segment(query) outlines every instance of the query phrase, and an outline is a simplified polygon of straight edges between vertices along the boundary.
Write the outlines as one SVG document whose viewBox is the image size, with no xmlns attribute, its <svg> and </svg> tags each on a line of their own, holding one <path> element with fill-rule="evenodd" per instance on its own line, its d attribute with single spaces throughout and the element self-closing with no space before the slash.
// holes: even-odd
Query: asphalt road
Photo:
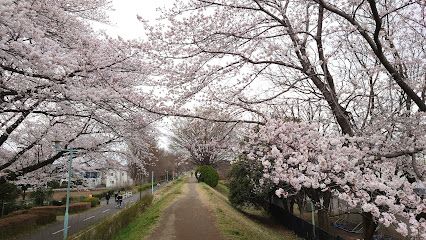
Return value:
<svg viewBox="0 0 426 240">
<path fill-rule="evenodd" d="M 96 223 L 109 216 L 111 216 L 115 213 L 120 211 L 126 207 L 131 205 L 139 199 L 139 193 L 137 193 L 132 196 L 123 200 L 123 204 L 122 208 L 117 208 L 115 205 L 114 198 L 110 199 L 109 205 L 107 205 L 105 200 L 101 202 L 101 205 L 97 207 L 78 214 L 73 214 L 69 216 L 68 233 L 68 237 Z M 63 232 L 64 228 L 63 223 L 63 217 L 57 217 L 61 219 L 55 222 L 39 228 L 27 234 L 21 235 L 16 238 L 18 240 L 63 240 Z M 150 193 L 151 189 L 142 192 L 143 195 Z"/>
</svg>

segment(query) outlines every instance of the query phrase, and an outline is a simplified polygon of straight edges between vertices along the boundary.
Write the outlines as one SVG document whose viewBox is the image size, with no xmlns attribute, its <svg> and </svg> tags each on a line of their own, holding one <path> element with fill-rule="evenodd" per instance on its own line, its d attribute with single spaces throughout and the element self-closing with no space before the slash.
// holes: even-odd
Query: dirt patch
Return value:
<svg viewBox="0 0 426 240">
<path fill-rule="evenodd" d="M 195 178 L 191 178 L 186 185 L 185 189 L 181 198 L 179 199 L 168 208 L 164 212 L 158 226 L 148 238 L 150 240 L 193 240 L 201 239 L 206 240 L 219 240 L 223 239 L 215 224 L 213 216 L 205 205 L 201 201 L 196 189 L 196 183 Z"/>
</svg>

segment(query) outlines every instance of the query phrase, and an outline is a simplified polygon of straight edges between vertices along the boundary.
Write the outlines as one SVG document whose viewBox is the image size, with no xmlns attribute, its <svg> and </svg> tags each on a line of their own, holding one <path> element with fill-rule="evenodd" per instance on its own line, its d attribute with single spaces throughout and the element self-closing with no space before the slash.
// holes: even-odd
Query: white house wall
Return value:
<svg viewBox="0 0 426 240">
<path fill-rule="evenodd" d="M 107 188 L 111 188 L 122 187 L 127 186 L 132 184 L 133 182 L 126 171 L 116 170 L 108 170 L 105 177 L 105 184 Z"/>
</svg>

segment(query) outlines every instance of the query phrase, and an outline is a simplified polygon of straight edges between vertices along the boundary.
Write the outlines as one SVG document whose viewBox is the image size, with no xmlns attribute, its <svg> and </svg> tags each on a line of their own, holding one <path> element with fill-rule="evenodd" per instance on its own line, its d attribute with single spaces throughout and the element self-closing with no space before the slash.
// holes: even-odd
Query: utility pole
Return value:
<svg viewBox="0 0 426 240">
<path fill-rule="evenodd" d="M 315 239 L 315 207 L 312 200 L 311 201 L 312 218 L 313 232 L 313 236 Z"/>
<path fill-rule="evenodd" d="M 139 192 L 140 194 L 139 193 L 140 197 L 140 201 L 142 197 L 142 188 L 141 190 L 143 182 L 142 175 L 141 173 L 138 173 L 140 180 Z"/>
<path fill-rule="evenodd" d="M 152 182 L 151 187 L 151 194 L 153 194 L 154 190 L 154 171 L 152 171 L 151 178 Z"/>
</svg>

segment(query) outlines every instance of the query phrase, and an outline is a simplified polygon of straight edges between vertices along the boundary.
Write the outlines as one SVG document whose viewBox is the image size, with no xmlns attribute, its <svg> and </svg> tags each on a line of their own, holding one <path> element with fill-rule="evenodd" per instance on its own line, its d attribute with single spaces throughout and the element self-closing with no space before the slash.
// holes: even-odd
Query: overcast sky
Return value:
<svg viewBox="0 0 426 240">
<path fill-rule="evenodd" d="M 106 31 L 109 35 L 114 36 L 120 36 L 125 39 L 130 39 L 143 37 L 143 31 L 140 23 L 137 18 L 137 15 L 141 16 L 144 20 L 152 21 L 159 17 L 159 13 L 155 10 L 160 7 L 171 6 L 174 1 L 172 0 L 112 0 L 113 6 L 112 6 L 114 10 L 110 12 L 110 18 L 111 24 L 107 26 L 104 24 L 94 23 L 94 27 L 97 29 L 102 29 Z"/>
</svg>

